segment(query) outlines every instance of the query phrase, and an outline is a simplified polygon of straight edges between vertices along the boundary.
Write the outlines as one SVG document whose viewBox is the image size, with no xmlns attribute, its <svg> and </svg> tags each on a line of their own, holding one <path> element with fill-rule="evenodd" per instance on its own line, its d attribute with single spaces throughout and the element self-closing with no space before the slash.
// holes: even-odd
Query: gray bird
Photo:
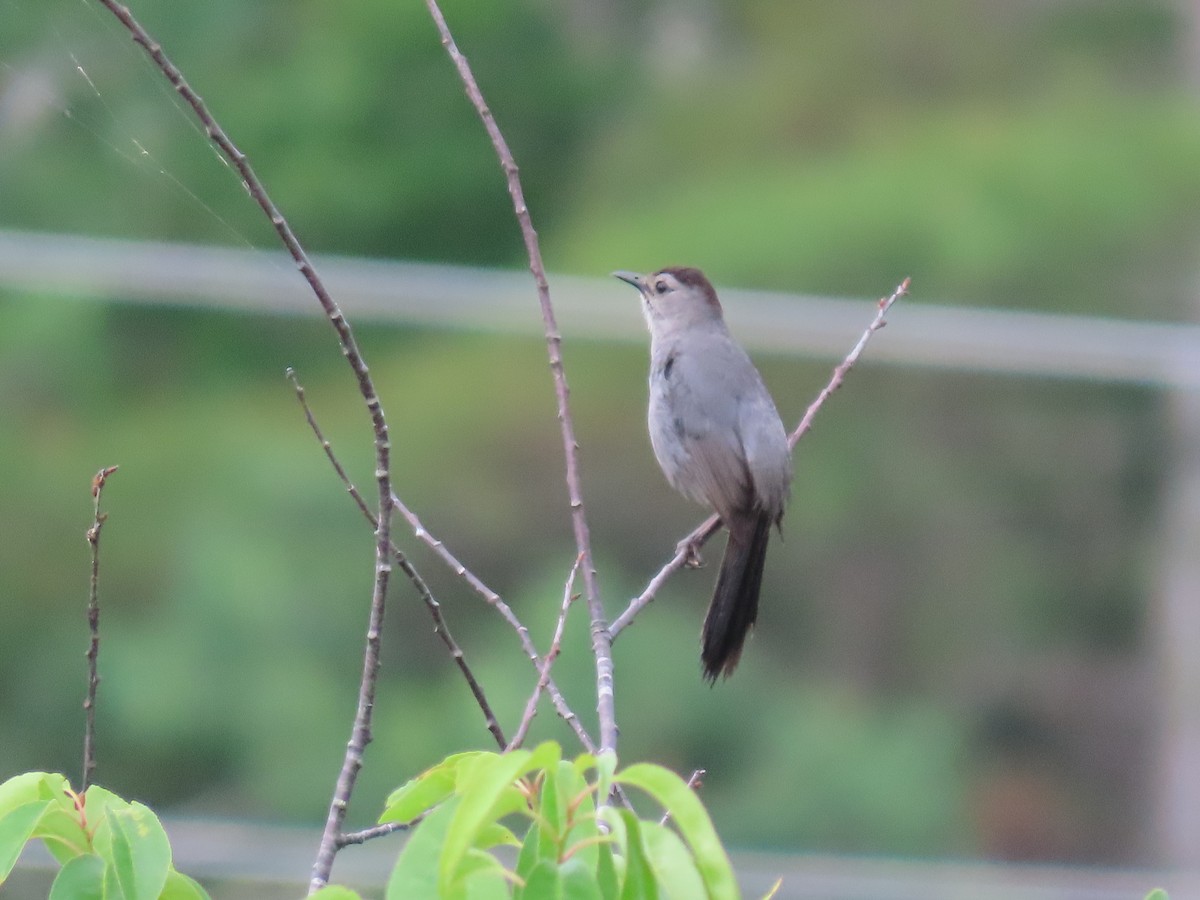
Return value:
<svg viewBox="0 0 1200 900">
<path fill-rule="evenodd" d="M 651 338 L 648 426 L 654 453 L 670 485 L 683 494 L 716 510 L 730 533 L 703 629 L 701 658 L 705 677 L 713 683 L 719 675 L 729 676 L 737 665 L 748 632 L 755 623 L 764 562 L 771 526 L 781 523 L 793 473 L 785 428 L 758 371 L 727 329 L 715 290 L 698 268 L 671 267 L 645 276 L 623 271 L 612 274 L 638 289 Z"/>
</svg>

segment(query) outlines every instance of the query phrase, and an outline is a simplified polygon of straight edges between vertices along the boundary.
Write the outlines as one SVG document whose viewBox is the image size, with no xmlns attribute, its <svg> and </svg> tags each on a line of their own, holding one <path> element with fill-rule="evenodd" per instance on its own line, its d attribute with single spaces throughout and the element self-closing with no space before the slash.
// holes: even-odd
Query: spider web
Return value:
<svg viewBox="0 0 1200 900">
<path fill-rule="evenodd" d="M 0 199 L 0 228 L 95 234 L 155 240 L 182 240 L 223 244 L 258 250 L 278 249 L 272 230 L 248 196 L 237 172 L 213 146 L 185 103 L 109 12 L 93 0 L 0 0 L 0 117 Z"/>
</svg>

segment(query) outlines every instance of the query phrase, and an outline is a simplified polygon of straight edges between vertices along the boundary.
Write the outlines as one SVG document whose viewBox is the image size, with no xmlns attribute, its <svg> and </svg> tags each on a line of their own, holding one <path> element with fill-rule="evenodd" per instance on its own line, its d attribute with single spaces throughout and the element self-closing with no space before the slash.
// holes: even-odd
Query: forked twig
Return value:
<svg viewBox="0 0 1200 900">
<path fill-rule="evenodd" d="M 571 606 L 578 595 L 574 593 L 574 583 L 582 557 L 576 557 L 565 584 L 563 598 L 550 646 L 541 663 L 537 683 L 527 703 L 524 713 L 508 749 L 514 749 L 522 746 L 537 710 L 538 703 L 550 677 L 550 670 L 560 651 L 567 616 Z"/>
<path fill-rule="evenodd" d="M 551 300 L 537 236 L 524 198 L 517 165 L 464 56 L 457 46 L 436 0 L 425 0 L 442 42 L 462 81 L 468 97 L 480 118 L 501 163 L 522 235 L 540 304 L 551 371 L 553 375 L 566 467 L 566 476 L 576 548 L 580 557 L 591 624 L 592 647 L 596 662 L 597 702 L 601 751 L 615 751 L 617 742 L 611 638 L 597 582 L 590 544 L 590 535 L 583 502 L 578 462 L 578 449 L 569 402 L 569 390 L 561 353 L 561 340 Z"/>
<path fill-rule="evenodd" d="M 440 604 L 433 595 L 427 583 L 401 550 L 392 542 L 391 548 L 395 562 L 408 578 L 429 611 L 434 623 L 434 629 L 456 663 L 484 716 L 487 727 L 502 750 L 507 746 L 507 741 L 483 689 L 466 660 L 463 652 L 451 633 L 442 613 Z M 306 394 L 293 369 L 289 367 L 285 373 L 293 387 L 308 424 L 346 490 L 373 528 L 377 527 L 377 520 L 356 485 L 352 482 L 318 423 L 307 401 Z"/>
<path fill-rule="evenodd" d="M 246 157 L 223 130 L 171 60 L 125 6 L 115 0 L 99 0 L 129 32 L 196 115 L 208 137 L 239 173 L 248 192 L 268 217 L 281 240 L 305 278 L 337 334 L 342 352 L 354 373 L 374 430 L 375 463 L 378 503 L 373 588 L 356 715 L 313 868 L 310 894 L 327 883 L 337 849 L 336 843 L 371 734 L 371 723 L 379 666 L 380 637 L 391 568 L 390 522 L 391 518 L 390 440 L 387 421 L 367 366 L 347 320 L 321 280 L 286 218 L 272 201 Z"/>
<path fill-rule="evenodd" d="M 393 494 L 392 501 L 395 508 L 413 529 L 415 536 L 435 553 L 455 574 L 461 578 L 510 625 L 517 635 L 525 655 L 540 674 L 542 660 L 530 637 L 528 629 L 520 620 L 510 606 L 493 590 L 469 569 L 446 547 L 444 543 L 430 532 L 416 514 L 397 496 Z M 586 751 L 593 754 L 597 752 L 597 746 L 574 711 L 570 708 L 553 678 L 547 680 L 545 689 L 559 715 L 573 731 Z"/>
<path fill-rule="evenodd" d="M 614 640 L 637 615 L 656 598 L 657 593 L 670 577 L 693 558 L 695 550 L 704 544 L 720 528 L 720 518 L 714 514 L 708 517 L 677 545 L 676 553 L 650 581 L 643 592 L 632 600 L 626 608 L 611 624 L 609 631 Z M 896 301 L 907 293 L 911 279 L 905 278 L 890 295 L 879 300 L 875 316 L 846 357 L 834 369 L 829 381 L 810 405 L 798 425 L 788 436 L 789 447 L 794 448 L 800 439 L 811 429 L 813 420 L 826 401 L 842 384 L 849 371 L 856 363 L 872 335 L 886 325 L 886 315 Z"/>
<path fill-rule="evenodd" d="M 100 510 L 101 494 L 106 481 L 119 467 L 113 466 L 100 469 L 92 479 L 91 490 L 94 514 L 92 523 L 85 535 L 90 548 L 91 564 L 87 613 L 90 640 L 86 656 L 88 667 L 88 678 L 86 695 L 83 705 L 85 712 L 85 723 L 82 776 L 80 794 L 86 791 L 96 767 L 95 740 L 95 708 L 99 682 L 98 659 L 100 641 L 99 622 L 100 610 L 98 594 L 99 578 L 99 546 L 101 530 L 108 516 Z"/>
</svg>

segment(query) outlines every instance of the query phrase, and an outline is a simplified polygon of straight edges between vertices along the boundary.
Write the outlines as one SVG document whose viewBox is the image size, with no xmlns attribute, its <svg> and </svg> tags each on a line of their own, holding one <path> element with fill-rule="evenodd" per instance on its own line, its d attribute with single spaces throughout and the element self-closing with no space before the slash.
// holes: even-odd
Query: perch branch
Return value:
<svg viewBox="0 0 1200 900">
<path fill-rule="evenodd" d="M 90 548 L 91 564 L 87 613 L 90 639 L 86 656 L 88 667 L 87 691 L 83 706 L 85 713 L 85 725 L 83 755 L 83 766 L 80 793 L 86 792 L 96 767 L 95 748 L 95 708 L 99 682 L 98 661 L 100 641 L 99 623 L 100 609 L 98 596 L 101 529 L 108 516 L 100 511 L 101 495 L 107 478 L 117 471 L 117 465 L 100 469 L 93 478 L 91 488 L 94 515 L 92 523 L 85 535 Z"/>
<path fill-rule="evenodd" d="M 828 398 L 841 386 L 850 370 L 858 360 L 870 338 L 886 324 L 886 315 L 896 301 L 907 293 L 911 281 L 906 277 L 890 296 L 879 299 L 875 316 L 846 357 L 835 367 L 829 381 L 810 405 L 800 422 L 788 437 L 789 448 L 794 448 L 800 439 L 811 429 L 813 420 Z M 655 599 L 659 590 L 674 573 L 685 566 L 693 557 L 695 549 L 703 545 L 720 528 L 719 516 L 711 515 L 679 543 L 675 554 L 650 581 L 642 594 L 632 600 L 626 608 L 613 622 L 609 629 L 613 640 L 648 605 Z"/>
<path fill-rule="evenodd" d="M 468 97 L 482 121 L 503 169 L 535 282 L 543 319 L 549 361 L 555 387 L 560 428 L 565 455 L 566 477 L 576 548 L 581 559 L 585 590 L 591 623 L 592 647 L 596 662 L 597 702 L 601 751 L 615 751 L 618 733 L 616 723 L 611 638 L 597 582 L 590 544 L 590 536 L 582 495 L 578 461 L 578 449 L 569 402 L 569 390 L 561 353 L 561 340 L 551 300 L 538 240 L 523 193 L 518 169 L 510 150 L 485 100 L 466 58 L 459 50 L 436 0 L 426 0 L 426 5 L 435 23 L 442 42 L 462 81 Z"/>
</svg>

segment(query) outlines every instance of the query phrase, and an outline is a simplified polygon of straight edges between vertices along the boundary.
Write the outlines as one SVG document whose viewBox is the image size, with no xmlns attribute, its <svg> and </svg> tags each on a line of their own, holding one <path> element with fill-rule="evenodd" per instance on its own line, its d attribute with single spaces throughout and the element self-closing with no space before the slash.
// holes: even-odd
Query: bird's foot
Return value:
<svg viewBox="0 0 1200 900">
<path fill-rule="evenodd" d="M 683 554 L 683 566 L 687 568 L 701 568 L 704 564 L 699 549 L 699 544 L 690 540 L 684 540 L 679 543 L 676 548 L 677 554 Z"/>
</svg>

